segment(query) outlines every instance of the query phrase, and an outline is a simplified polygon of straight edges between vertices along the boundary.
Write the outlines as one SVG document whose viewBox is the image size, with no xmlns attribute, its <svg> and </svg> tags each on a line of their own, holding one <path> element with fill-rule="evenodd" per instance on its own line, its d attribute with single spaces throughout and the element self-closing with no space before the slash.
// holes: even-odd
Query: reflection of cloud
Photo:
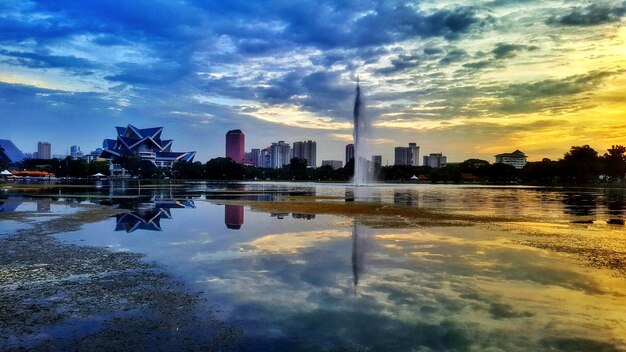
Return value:
<svg viewBox="0 0 626 352">
<path fill-rule="evenodd" d="M 351 234 L 347 231 L 331 230 L 325 230 L 323 231 L 315 231 L 291 233 L 273 234 L 266 235 L 255 240 L 249 243 L 256 251 L 265 252 L 295 253 L 303 249 L 314 247 L 320 243 L 333 241 L 339 238 L 345 238 Z"/>
</svg>

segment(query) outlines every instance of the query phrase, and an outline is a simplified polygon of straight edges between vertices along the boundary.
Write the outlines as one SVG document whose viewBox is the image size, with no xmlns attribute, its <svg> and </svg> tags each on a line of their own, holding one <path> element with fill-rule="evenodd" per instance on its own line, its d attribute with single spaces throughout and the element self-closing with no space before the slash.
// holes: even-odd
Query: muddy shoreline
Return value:
<svg viewBox="0 0 626 352">
<path fill-rule="evenodd" d="M 142 255 L 122 252 L 112 252 L 106 249 L 63 244 L 50 234 L 75 230 L 88 223 L 101 221 L 122 211 L 104 206 L 75 206 L 79 211 L 32 224 L 31 228 L 19 230 L 8 236 L 0 236 L 0 307 L 0 350 L 124 350 L 164 350 L 179 349 L 182 345 L 187 350 L 234 350 L 240 331 L 217 320 L 212 312 L 200 308 L 207 305 L 199 293 L 191 291 L 156 264 L 142 261 Z M 59 324 L 71 327 L 59 330 Z M 200 328 L 205 335 L 198 334 Z M 12 219 L 19 218 L 14 213 Z"/>
</svg>

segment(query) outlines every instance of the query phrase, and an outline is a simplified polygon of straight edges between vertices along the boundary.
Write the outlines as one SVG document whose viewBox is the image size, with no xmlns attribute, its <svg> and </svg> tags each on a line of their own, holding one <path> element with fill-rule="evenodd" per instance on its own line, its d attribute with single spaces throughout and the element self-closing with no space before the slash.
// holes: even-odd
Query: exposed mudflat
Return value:
<svg viewBox="0 0 626 352">
<path fill-rule="evenodd" d="M 91 206 L 72 214 L 56 217 L 52 220 L 35 223 L 33 228 L 18 231 L 13 235 L 0 239 L 0 308 L 0 350 L 124 350 L 170 350 L 174 348 L 189 350 L 228 350 L 235 345 L 240 330 L 224 325 L 209 312 L 198 307 L 207 305 L 198 293 L 190 292 L 180 283 L 170 277 L 154 264 L 142 261 L 140 255 L 120 252 L 114 253 L 104 249 L 62 244 L 49 234 L 77 229 L 83 224 L 104 219 L 119 211 L 105 207 Z M 66 327 L 61 330 L 54 327 L 61 322 Z"/>
</svg>

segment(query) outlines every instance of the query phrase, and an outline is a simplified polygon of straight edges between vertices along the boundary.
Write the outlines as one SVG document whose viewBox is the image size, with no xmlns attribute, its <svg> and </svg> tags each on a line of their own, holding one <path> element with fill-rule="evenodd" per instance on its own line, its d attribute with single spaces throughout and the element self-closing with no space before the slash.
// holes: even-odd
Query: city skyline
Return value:
<svg viewBox="0 0 626 352">
<path fill-rule="evenodd" d="M 622 25 L 626 8 L 624 1 L 487 1 L 456 3 L 433 1 L 338 4 L 334 2 L 304 3 L 268 2 L 262 5 L 244 2 L 228 5 L 217 2 L 155 2 L 109 3 L 10 1 L 1 5 L 5 19 L 0 26 L 0 114 L 4 126 L 0 138 L 8 139 L 28 153 L 33 142 L 47 140 L 54 146 L 77 145 L 88 151 L 100 147 L 96 141 L 107 137 L 109 126 L 123 124 L 165 126 L 173 139 L 190 141 L 184 148 L 198 151 L 198 160 L 205 161 L 223 154 L 222 134 L 230 128 L 262 132 L 248 138 L 249 145 L 265 145 L 292 135 L 295 140 L 316 140 L 320 145 L 317 157 L 321 160 L 339 159 L 335 153 L 351 141 L 351 112 L 356 75 L 360 77 L 366 104 L 365 113 L 373 125 L 374 144 L 383 152 L 383 161 L 393 160 L 394 141 L 419 141 L 423 155 L 443 150 L 452 161 L 473 158 L 490 160 L 494 155 L 517 148 L 526 151 L 530 161 L 559 157 L 572 145 L 588 144 L 601 151 L 626 139 L 622 124 L 626 104 L 623 98 L 626 81 L 624 73 L 626 30 Z"/>
</svg>

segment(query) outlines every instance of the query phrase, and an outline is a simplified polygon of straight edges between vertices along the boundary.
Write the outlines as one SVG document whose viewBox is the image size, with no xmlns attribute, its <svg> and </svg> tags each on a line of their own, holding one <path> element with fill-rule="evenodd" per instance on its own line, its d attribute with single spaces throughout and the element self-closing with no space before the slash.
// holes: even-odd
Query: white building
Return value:
<svg viewBox="0 0 626 352">
<path fill-rule="evenodd" d="M 438 168 L 445 167 L 447 164 L 447 158 L 445 155 L 444 157 L 442 153 L 432 153 L 428 156 L 424 156 L 423 159 L 423 165 L 425 166 L 429 166 L 433 168 Z"/>
<path fill-rule="evenodd" d="M 499 154 L 495 156 L 496 160 L 496 163 L 501 163 L 513 166 L 517 169 L 523 169 L 527 162 L 527 157 L 524 153 L 519 150 L 515 150 L 515 151 L 511 153 L 507 153 Z"/>
<path fill-rule="evenodd" d="M 283 141 L 279 141 L 278 143 L 273 143 L 270 147 L 270 168 L 279 168 L 290 163 L 291 155 L 291 146 Z"/>
</svg>

